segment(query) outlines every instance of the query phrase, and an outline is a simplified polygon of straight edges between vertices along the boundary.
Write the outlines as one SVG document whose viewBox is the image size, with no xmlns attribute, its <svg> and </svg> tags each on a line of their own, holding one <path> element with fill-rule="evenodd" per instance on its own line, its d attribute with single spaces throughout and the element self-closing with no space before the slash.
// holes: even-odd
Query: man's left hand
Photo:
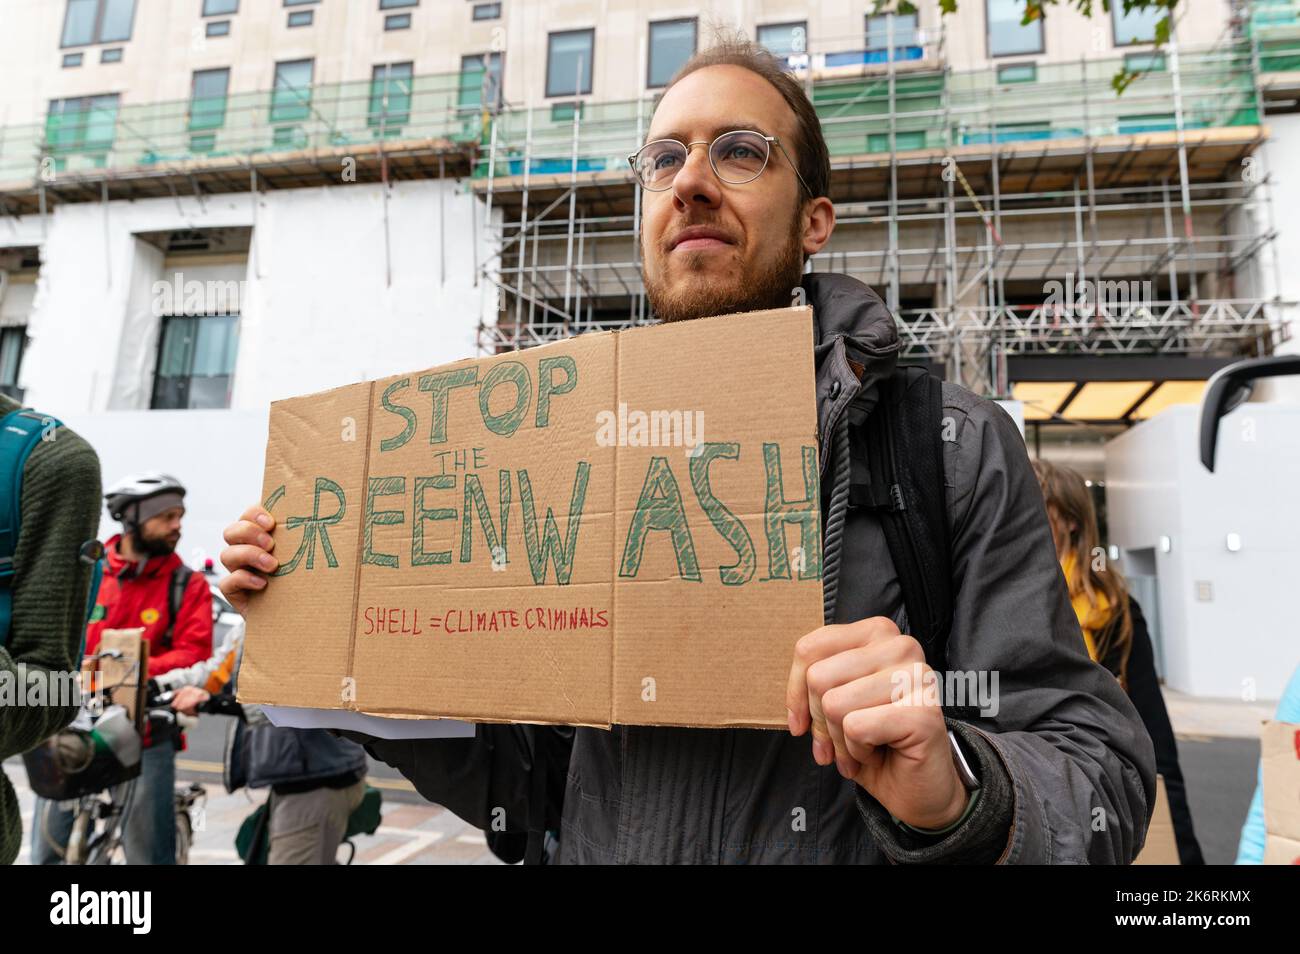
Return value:
<svg viewBox="0 0 1300 954">
<path fill-rule="evenodd" d="M 954 764 L 944 717 L 921 646 L 886 617 L 875 617 L 848 624 L 825 626 L 802 637 L 796 645 L 787 691 L 790 732 L 797 737 L 812 729 L 814 759 L 821 765 L 836 764 L 843 777 L 854 780 L 898 820 L 922 829 L 940 829 L 956 821 L 966 808 L 968 796 Z"/>
</svg>

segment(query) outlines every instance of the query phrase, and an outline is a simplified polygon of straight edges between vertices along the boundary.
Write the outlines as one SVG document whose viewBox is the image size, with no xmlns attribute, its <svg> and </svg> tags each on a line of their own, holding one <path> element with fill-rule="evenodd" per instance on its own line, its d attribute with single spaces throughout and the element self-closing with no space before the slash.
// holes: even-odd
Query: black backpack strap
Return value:
<svg viewBox="0 0 1300 954">
<path fill-rule="evenodd" d="M 535 726 L 530 726 L 533 759 L 528 807 L 529 818 L 524 862 L 528 865 L 542 864 L 545 860 L 546 800 L 549 783 L 548 770 L 547 733 Z"/>
<path fill-rule="evenodd" d="M 912 635 L 923 646 L 928 664 L 939 673 L 947 669 L 947 646 L 953 608 L 952 575 L 943 458 L 944 434 L 942 382 L 923 368 L 899 368 L 882 386 L 879 401 L 864 423 L 851 432 L 852 479 L 849 504 L 877 510 L 898 577 Z"/>
<path fill-rule="evenodd" d="M 168 605 L 169 617 L 167 626 L 161 638 L 161 649 L 166 652 L 172 648 L 175 625 L 189 580 L 193 572 L 186 564 L 182 563 L 173 570 L 169 583 L 169 600 Z"/>
</svg>

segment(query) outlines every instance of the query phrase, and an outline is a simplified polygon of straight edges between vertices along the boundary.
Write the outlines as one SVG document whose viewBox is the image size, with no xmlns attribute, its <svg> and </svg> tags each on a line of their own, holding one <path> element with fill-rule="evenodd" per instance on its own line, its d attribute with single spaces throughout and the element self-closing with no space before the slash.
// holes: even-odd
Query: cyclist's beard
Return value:
<svg viewBox="0 0 1300 954">
<path fill-rule="evenodd" d="M 139 529 L 131 532 L 132 546 L 137 553 L 150 557 L 166 556 L 174 552 L 175 544 L 167 538 L 145 538 Z"/>
<path fill-rule="evenodd" d="M 751 267 L 752 274 L 729 273 L 724 281 L 690 282 L 688 288 L 672 287 L 663 272 L 656 278 L 645 277 L 646 293 L 654 315 L 662 322 L 675 322 L 713 316 L 791 306 L 793 289 L 800 284 L 804 266 L 802 243 L 801 216 L 794 214 L 791 228 L 775 262 L 770 265 L 754 263 L 760 267 Z M 661 252 L 661 262 L 668 262 L 671 255 L 674 260 L 673 266 L 678 272 L 688 274 L 701 270 L 709 256 L 717 252 L 688 252 Z"/>
</svg>

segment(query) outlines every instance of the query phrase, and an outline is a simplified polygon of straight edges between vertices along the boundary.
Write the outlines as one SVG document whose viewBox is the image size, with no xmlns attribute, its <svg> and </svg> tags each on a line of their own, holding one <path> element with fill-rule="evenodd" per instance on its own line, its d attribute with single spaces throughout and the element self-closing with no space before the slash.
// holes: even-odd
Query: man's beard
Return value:
<svg viewBox="0 0 1300 954">
<path fill-rule="evenodd" d="M 149 558 L 168 555 L 174 552 L 176 546 L 167 537 L 159 538 L 145 538 L 139 529 L 131 532 L 131 539 L 132 545 L 136 552 L 145 555 Z"/>
<path fill-rule="evenodd" d="M 654 315 L 662 322 L 674 322 L 734 313 L 784 307 L 792 305 L 794 288 L 800 285 L 803 268 L 801 217 L 795 214 L 792 228 L 776 262 L 769 268 L 758 268 L 758 274 L 742 276 L 728 287 L 719 287 L 713 284 L 685 289 L 670 289 L 664 275 L 654 279 L 645 277 L 646 293 Z M 685 251 L 664 254 L 678 256 L 677 268 L 688 273 L 701 270 L 710 252 Z"/>
</svg>

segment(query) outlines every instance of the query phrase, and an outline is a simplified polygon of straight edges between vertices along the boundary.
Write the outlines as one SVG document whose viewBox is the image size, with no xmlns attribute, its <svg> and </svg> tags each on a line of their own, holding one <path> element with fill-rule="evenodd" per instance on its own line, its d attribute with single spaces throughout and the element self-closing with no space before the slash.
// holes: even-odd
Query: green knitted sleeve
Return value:
<svg viewBox="0 0 1300 954">
<path fill-rule="evenodd" d="M 98 534 L 101 482 L 98 457 L 88 443 L 73 432 L 59 427 L 52 440 L 39 442 L 29 457 L 24 472 L 21 507 L 22 521 L 16 550 L 11 629 L 7 648 L 0 648 L 0 760 L 28 750 L 69 723 L 76 716 L 76 707 L 69 704 L 49 704 L 51 689 L 67 685 L 68 673 L 78 669 L 91 569 L 78 559 L 81 545 Z M 22 833 L 18 802 L 12 785 L 0 770 L 0 865 L 11 864 L 18 855 Z M 0 396 L 0 415 L 18 406 Z M 36 691 L 45 691 L 47 705 L 37 704 Z"/>
<path fill-rule="evenodd" d="M 32 705 L 34 683 L 45 679 L 47 702 L 54 702 L 53 691 L 60 686 L 58 674 L 77 671 L 92 569 L 78 559 L 81 545 L 97 535 L 101 503 L 101 480 L 97 454 L 80 436 L 65 428 L 58 428 L 52 440 L 43 440 L 32 450 L 24 474 L 21 511 L 22 521 L 16 550 L 11 630 L 7 648 L 0 648 L 0 680 L 11 680 L 13 690 L 22 680 L 27 705 L 0 705 L 0 759 L 28 750 L 67 724 L 77 713 L 72 705 Z"/>
</svg>

